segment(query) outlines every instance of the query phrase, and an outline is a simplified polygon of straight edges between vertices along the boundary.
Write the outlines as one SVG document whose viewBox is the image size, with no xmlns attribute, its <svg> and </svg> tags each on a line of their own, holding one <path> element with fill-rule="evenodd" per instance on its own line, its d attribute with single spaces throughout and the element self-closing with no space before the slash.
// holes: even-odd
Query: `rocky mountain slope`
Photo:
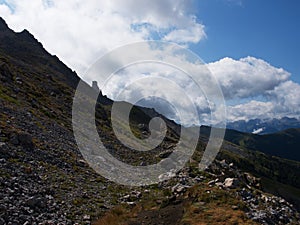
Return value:
<svg viewBox="0 0 300 225">
<path fill-rule="evenodd" d="M 299 218 L 299 172 L 300 165 L 296 162 L 292 162 L 245 149 L 226 141 L 217 160 L 204 171 L 199 171 L 198 165 L 207 141 L 205 136 L 201 137 L 196 151 L 189 163 L 170 180 L 154 185 L 139 187 L 122 186 L 111 182 L 93 171 L 85 161 L 78 150 L 73 134 L 71 117 L 73 96 L 79 77 L 62 63 L 58 58 L 47 53 L 41 44 L 27 31 L 16 33 L 9 29 L 4 21 L 0 18 L 0 172 L 0 225 L 5 224 L 92 224 L 255 224 L 298 224 Z M 177 143 L 180 127 L 162 116 L 168 124 L 167 137 L 157 149 L 143 153 L 131 152 L 116 139 L 112 130 L 109 117 L 112 101 L 103 96 L 99 96 L 96 111 L 96 121 L 99 135 L 113 156 L 125 162 L 134 165 L 147 165 L 158 161 L 165 157 Z M 140 138 L 149 135 L 147 124 L 153 116 L 159 115 L 151 109 L 134 107 L 130 117 L 131 130 Z M 271 192 L 283 198 L 266 192 Z"/>
</svg>

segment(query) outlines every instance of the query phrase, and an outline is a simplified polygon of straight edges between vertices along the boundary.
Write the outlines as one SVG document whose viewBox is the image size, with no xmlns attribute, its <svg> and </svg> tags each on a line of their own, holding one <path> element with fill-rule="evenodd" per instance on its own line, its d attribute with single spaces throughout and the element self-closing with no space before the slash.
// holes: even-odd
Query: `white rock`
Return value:
<svg viewBox="0 0 300 225">
<path fill-rule="evenodd" d="M 238 180 L 235 178 L 226 178 L 223 184 L 224 184 L 225 187 L 229 188 L 233 188 L 237 187 L 238 183 Z"/>
</svg>

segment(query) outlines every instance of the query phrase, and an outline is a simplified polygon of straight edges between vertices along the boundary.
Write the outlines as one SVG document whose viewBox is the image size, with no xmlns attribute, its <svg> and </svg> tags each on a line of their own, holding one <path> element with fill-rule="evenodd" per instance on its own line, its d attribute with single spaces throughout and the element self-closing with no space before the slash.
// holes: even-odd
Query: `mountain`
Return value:
<svg viewBox="0 0 300 225">
<path fill-rule="evenodd" d="M 246 134 L 242 134 L 233 130 L 227 130 L 226 134 L 225 139 L 231 142 L 239 145 L 246 148 L 263 152 L 267 154 L 289 159 L 294 160 L 300 161 L 300 153 L 299 149 L 300 143 L 300 128 L 292 128 L 279 132 L 270 134 L 260 135 Z"/>
<path fill-rule="evenodd" d="M 240 131 L 242 132 L 258 134 L 266 134 L 278 132 L 284 130 L 291 128 L 300 128 L 300 120 L 295 118 L 283 117 L 279 119 L 274 118 L 272 119 L 252 119 L 248 121 L 243 120 L 232 122 L 227 123 L 227 128 Z"/>
<path fill-rule="evenodd" d="M 74 137 L 72 125 L 72 107 L 75 90 L 80 79 L 77 75 L 55 56 L 50 55 L 36 39 L 27 31 L 16 33 L 8 28 L 4 20 L 0 19 L 0 201 L 0 225 L 5 224 L 102 224 L 177 224 L 298 224 L 300 204 L 300 163 L 252 151 L 225 140 L 218 158 L 204 171 L 200 171 L 198 166 L 208 140 L 204 134 L 200 138 L 196 150 L 191 160 L 169 180 L 150 185 L 139 187 L 121 185 L 110 181 L 94 171 L 81 155 Z M 159 116 L 167 122 L 167 135 L 159 147 L 147 152 L 134 151 L 123 145 L 116 137 L 112 128 L 110 116 L 113 101 L 104 96 L 99 95 L 95 110 L 95 122 L 99 136 L 111 155 L 123 162 L 135 166 L 149 165 L 165 159 L 178 143 L 181 127 L 151 109 L 134 106 L 130 114 L 130 128 L 136 137 L 143 139 L 150 135 L 148 123 L 155 116 Z M 85 99 L 89 100 L 90 95 L 95 94 L 93 88 L 86 84 Z M 119 121 L 121 131 L 125 132 L 122 121 Z M 124 101 L 118 104 L 131 105 Z M 110 173 L 115 173 L 112 165 Z"/>
</svg>

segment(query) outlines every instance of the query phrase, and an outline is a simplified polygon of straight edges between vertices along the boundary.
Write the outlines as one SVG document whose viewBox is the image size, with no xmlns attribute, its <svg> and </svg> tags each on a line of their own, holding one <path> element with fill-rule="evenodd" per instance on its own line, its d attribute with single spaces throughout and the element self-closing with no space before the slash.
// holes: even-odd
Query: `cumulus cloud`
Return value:
<svg viewBox="0 0 300 225">
<path fill-rule="evenodd" d="M 0 14 L 8 23 L 10 27 L 17 31 L 21 31 L 25 28 L 31 31 L 36 38 L 42 42 L 47 50 L 61 58 L 67 65 L 74 69 L 84 78 L 84 73 L 88 66 L 105 53 L 118 46 L 137 41 L 154 38 L 155 34 L 160 39 L 170 40 L 185 44 L 198 42 L 205 37 L 204 26 L 196 21 L 195 15 L 191 14 L 192 5 L 192 1 L 176 0 L 166 0 L 162 1 L 158 0 L 149 1 L 137 0 L 131 0 L 125 1 L 121 0 L 107 1 L 89 0 L 85 1 L 73 0 L 31 0 L 29 5 L 27 0 L 6 0 L 7 4 L 0 3 Z"/>
<path fill-rule="evenodd" d="M 266 102 L 254 100 L 249 101 L 249 102 L 232 106 L 228 106 L 227 109 L 228 116 L 227 117 L 228 121 L 246 120 L 247 122 L 249 119 L 260 118 L 273 118 L 274 114 L 274 103 L 272 102 Z"/>
<path fill-rule="evenodd" d="M 300 112 L 300 85 L 290 80 L 290 73 L 281 68 L 276 68 L 263 60 L 252 57 L 248 57 L 237 60 L 227 57 L 207 65 L 214 75 L 219 81 L 223 92 L 226 99 L 236 104 L 227 107 L 227 117 L 228 121 L 245 120 L 260 118 L 280 118 L 286 116 L 295 117 L 299 118 Z M 241 100 L 244 103 L 237 103 Z"/>
<path fill-rule="evenodd" d="M 271 101 L 276 103 L 275 106 L 275 111 L 280 115 L 287 115 L 295 117 L 299 117 L 300 113 L 300 85 L 290 80 L 279 85 L 272 90 L 267 92 L 269 96 Z"/>
<path fill-rule="evenodd" d="M 300 85 L 296 83 L 289 80 L 280 84 L 270 91 L 265 92 L 266 97 L 265 101 L 252 100 L 243 104 L 239 104 L 232 106 L 228 106 L 228 121 L 246 120 L 260 118 L 260 119 L 277 118 L 281 118 L 286 116 L 300 119 L 299 118 L 300 112 L 300 98 L 299 100 L 300 92 Z"/>
<path fill-rule="evenodd" d="M 264 61 L 264 60 L 251 57 L 242 58 L 238 60 L 226 57 L 218 61 L 210 63 L 207 65 L 210 70 L 219 81 L 223 91 L 224 95 L 227 99 L 238 98 L 242 98 L 253 97 L 265 94 L 269 90 L 273 90 L 277 86 L 288 79 L 290 77 L 290 73 L 281 68 L 277 68 Z"/>
</svg>

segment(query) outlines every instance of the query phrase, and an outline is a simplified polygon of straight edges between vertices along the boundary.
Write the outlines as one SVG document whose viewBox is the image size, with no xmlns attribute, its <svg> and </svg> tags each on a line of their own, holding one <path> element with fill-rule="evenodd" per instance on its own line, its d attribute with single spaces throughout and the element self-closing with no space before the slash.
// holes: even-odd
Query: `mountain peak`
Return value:
<svg viewBox="0 0 300 225">
<path fill-rule="evenodd" d="M 24 38 L 22 39 L 29 41 L 33 41 L 37 43 L 38 43 L 38 40 L 33 36 L 35 35 L 33 35 L 26 29 L 25 29 L 18 34 Z"/>
<path fill-rule="evenodd" d="M 0 19 L 0 31 L 4 31 L 10 28 L 8 26 L 7 24 L 3 18 L 1 16 Z"/>
</svg>

